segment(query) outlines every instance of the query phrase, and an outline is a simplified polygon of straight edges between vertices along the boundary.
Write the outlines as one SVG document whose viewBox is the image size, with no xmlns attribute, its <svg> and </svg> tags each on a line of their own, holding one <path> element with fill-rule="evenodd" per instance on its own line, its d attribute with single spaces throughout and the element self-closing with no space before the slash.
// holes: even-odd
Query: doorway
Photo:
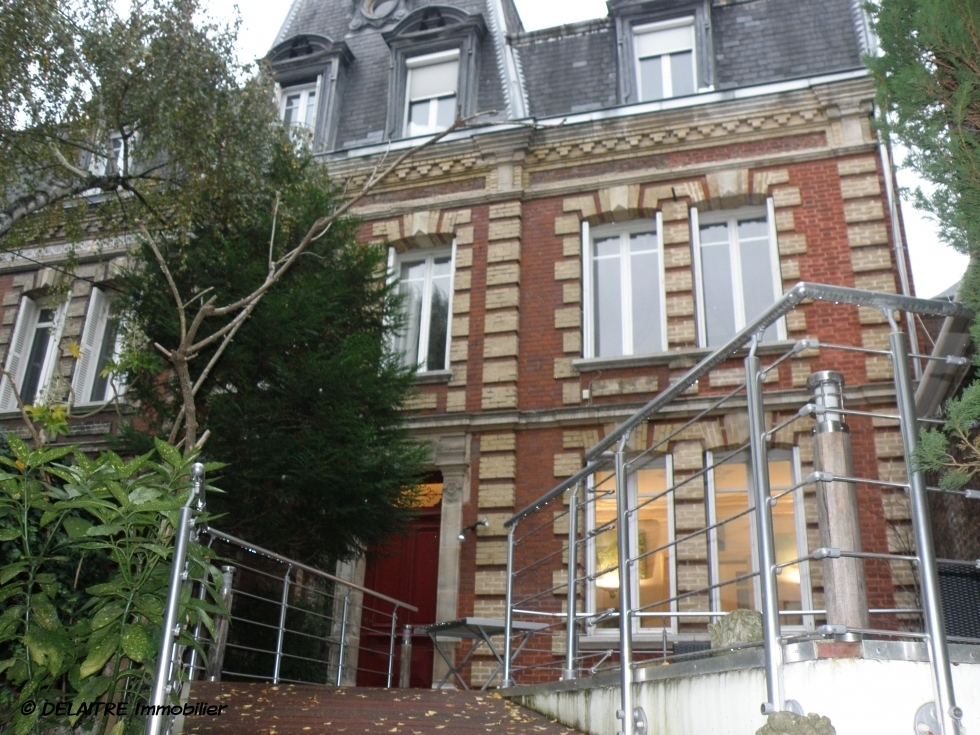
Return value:
<svg viewBox="0 0 980 735">
<path fill-rule="evenodd" d="M 405 534 L 392 537 L 385 544 L 368 549 L 364 586 L 380 593 L 411 604 L 418 608 L 417 612 L 399 609 L 397 623 L 398 637 L 394 653 L 392 686 L 397 686 L 400 668 L 402 633 L 406 624 L 415 628 L 434 623 L 436 614 L 442 487 L 442 477 L 438 475 L 422 486 L 420 514 L 409 523 Z M 362 622 L 357 687 L 385 687 L 387 682 L 390 623 L 388 604 L 379 604 L 366 595 Z M 432 685 L 434 647 L 428 636 L 415 634 L 413 638 L 410 684 L 412 688 L 428 688 Z M 376 606 L 382 609 L 383 614 L 371 611 Z"/>
</svg>

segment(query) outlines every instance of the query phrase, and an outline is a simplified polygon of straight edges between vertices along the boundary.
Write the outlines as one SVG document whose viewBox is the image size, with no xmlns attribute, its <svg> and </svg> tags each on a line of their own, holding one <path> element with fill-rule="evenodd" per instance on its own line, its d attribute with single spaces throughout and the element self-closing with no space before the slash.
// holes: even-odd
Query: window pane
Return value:
<svg viewBox="0 0 980 735">
<path fill-rule="evenodd" d="M 304 123 L 308 128 L 312 128 L 314 125 L 314 119 L 316 100 L 316 94 L 314 90 L 308 94 Z"/>
<path fill-rule="evenodd" d="M 738 221 L 738 232 L 742 278 L 742 288 L 746 325 L 759 316 L 776 301 L 776 296 L 773 277 L 771 252 L 768 237 L 768 226 L 765 219 L 759 220 Z M 763 339 L 776 339 L 777 335 L 776 324 L 767 328 Z"/>
<path fill-rule="evenodd" d="M 661 56 L 640 59 L 640 100 L 645 101 L 654 101 L 664 98 L 662 58 Z"/>
<path fill-rule="evenodd" d="M 108 362 L 112 359 L 115 350 L 115 346 L 118 329 L 118 323 L 114 318 L 107 321 L 96 365 L 96 371 L 89 401 L 96 402 L 105 400 L 110 378 L 102 375 Z"/>
<path fill-rule="evenodd" d="M 694 94 L 696 90 L 693 60 L 693 51 L 670 54 L 672 97 Z"/>
<path fill-rule="evenodd" d="M 622 283 L 621 278 L 620 237 L 596 240 L 594 247 L 594 276 L 595 298 L 594 308 L 595 340 L 595 356 L 617 356 L 623 354 Z"/>
<path fill-rule="evenodd" d="M 748 513 L 718 527 L 716 533 L 718 552 L 718 582 L 723 583 L 753 572 L 751 523 L 753 519 L 753 513 Z M 714 469 L 715 500 L 716 518 L 719 523 L 749 508 L 747 466 L 742 462 L 721 465 Z M 719 587 L 721 610 L 726 612 L 738 609 L 755 609 L 752 577 Z"/>
<path fill-rule="evenodd" d="M 774 542 L 777 563 L 783 563 L 799 557 L 795 518 L 796 511 L 795 492 L 781 498 L 772 510 Z M 801 578 L 800 565 L 794 565 L 783 569 L 776 579 L 780 608 L 784 610 L 802 610 Z M 787 460 L 771 461 L 769 465 L 771 493 L 774 495 L 789 488 L 794 484 L 791 462 Z M 784 624 L 802 625 L 802 618 L 781 618 Z"/>
<path fill-rule="evenodd" d="M 437 100 L 436 126 L 439 130 L 443 130 L 451 126 L 455 119 L 456 111 L 456 95 L 444 97 Z"/>
<path fill-rule="evenodd" d="M 430 106 L 430 101 L 426 100 L 419 102 L 415 102 L 410 105 L 409 112 L 409 125 L 408 136 L 416 135 L 424 133 L 429 130 Z"/>
<path fill-rule="evenodd" d="M 701 247 L 702 289 L 704 298 L 706 338 L 708 346 L 718 346 L 730 339 L 736 332 L 736 319 L 734 311 L 734 298 L 730 250 L 727 224 L 705 226 L 700 228 Z"/>
<path fill-rule="evenodd" d="M 661 304 L 661 291 L 659 257 L 657 250 L 657 239 L 655 233 L 639 233 L 630 236 L 633 339 L 632 354 L 645 354 L 662 351 L 664 347 L 660 312 Z"/>
<path fill-rule="evenodd" d="M 396 348 L 402 355 L 403 363 L 407 366 L 416 366 L 419 361 L 419 344 L 425 268 L 425 261 L 416 263 L 403 264 L 401 268 L 401 280 L 399 284 L 399 292 L 403 298 L 402 306 L 405 316 L 405 322 L 396 340 Z"/>
<path fill-rule="evenodd" d="M 666 468 L 644 468 L 636 473 L 637 490 L 639 511 L 638 510 L 637 547 L 638 555 L 658 549 L 670 542 L 669 529 L 668 504 L 666 495 L 650 502 L 649 498 L 664 492 L 667 487 Z M 671 596 L 671 574 L 669 549 L 663 549 L 638 560 L 636 567 L 639 583 L 639 605 L 646 606 L 666 600 Z M 641 617 L 640 627 L 669 627 L 669 618 Z M 670 602 L 647 608 L 644 612 L 670 611 Z"/>
<path fill-rule="evenodd" d="M 50 340 L 50 333 L 49 329 L 51 317 L 45 319 L 45 315 L 50 310 L 42 310 L 38 326 L 35 331 L 34 338 L 26 367 L 25 375 L 20 391 L 21 399 L 24 405 L 34 404 Z M 42 326 L 42 321 L 47 323 Z"/>
<path fill-rule="evenodd" d="M 284 108 L 283 120 L 285 127 L 289 127 L 299 120 L 299 109 L 301 94 L 293 94 L 287 96 Z"/>
<path fill-rule="evenodd" d="M 619 573 L 618 564 L 617 536 L 615 523 L 616 515 L 615 480 L 613 473 L 596 473 L 595 530 L 599 532 L 595 537 L 593 548 L 595 556 L 593 560 L 596 590 L 596 613 L 611 608 L 618 608 Z M 618 628 L 618 620 L 614 617 L 597 623 L 597 628 Z M 607 523 L 609 527 L 600 531 Z"/>
<path fill-rule="evenodd" d="M 450 257 L 436 259 L 433 266 L 432 289 L 432 299 L 429 324 L 429 342 L 427 347 L 426 370 L 441 370 L 446 369 L 446 348 L 448 336 L 450 281 Z"/>
</svg>

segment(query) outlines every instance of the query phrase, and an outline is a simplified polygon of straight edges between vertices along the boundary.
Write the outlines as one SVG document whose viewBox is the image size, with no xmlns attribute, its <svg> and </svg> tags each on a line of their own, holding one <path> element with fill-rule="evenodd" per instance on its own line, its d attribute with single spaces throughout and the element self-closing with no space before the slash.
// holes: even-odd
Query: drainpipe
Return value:
<svg viewBox="0 0 980 735">
<path fill-rule="evenodd" d="M 891 149 L 884 137 L 884 133 L 879 133 L 879 151 L 885 182 L 885 189 L 892 233 L 892 243 L 898 269 L 901 293 L 905 296 L 912 296 L 906 257 L 906 250 L 901 231 L 895 182 L 895 175 Z M 915 322 L 915 314 L 906 311 L 905 315 L 912 353 L 919 353 L 919 344 Z M 922 378 L 922 366 L 920 358 L 913 358 L 912 362 L 916 381 Z M 881 110 L 876 105 L 875 116 L 881 116 Z"/>
</svg>

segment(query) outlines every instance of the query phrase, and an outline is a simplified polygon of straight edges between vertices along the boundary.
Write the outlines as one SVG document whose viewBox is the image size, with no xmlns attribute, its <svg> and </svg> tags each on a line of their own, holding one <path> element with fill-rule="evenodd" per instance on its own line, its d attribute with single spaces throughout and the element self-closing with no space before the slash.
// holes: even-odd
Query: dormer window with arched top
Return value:
<svg viewBox="0 0 980 735">
<path fill-rule="evenodd" d="M 456 8 L 440 6 L 429 6 L 408 14 L 392 31 L 382 34 L 393 53 L 392 76 L 389 88 L 387 138 L 413 137 L 438 133 L 449 127 L 458 115 L 467 116 L 477 112 L 477 75 L 481 42 L 488 31 L 483 16 L 476 14 L 471 15 Z"/>
<path fill-rule="evenodd" d="M 303 35 L 288 39 L 274 48 L 268 56 L 276 82 L 276 92 L 280 118 L 290 132 L 304 130 L 316 150 L 331 149 L 336 127 L 336 105 L 342 88 L 343 72 L 354 58 L 345 42 L 332 42 L 329 38 L 313 35 Z"/>
</svg>

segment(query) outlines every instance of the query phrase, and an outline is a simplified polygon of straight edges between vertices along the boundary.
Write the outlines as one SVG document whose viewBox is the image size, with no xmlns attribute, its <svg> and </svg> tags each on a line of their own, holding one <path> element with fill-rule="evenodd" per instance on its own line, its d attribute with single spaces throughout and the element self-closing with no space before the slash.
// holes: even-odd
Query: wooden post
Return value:
<svg viewBox="0 0 980 735">
<path fill-rule="evenodd" d="M 821 371 L 810 376 L 807 385 L 814 395 L 814 404 L 818 407 L 817 423 L 813 430 L 813 447 L 814 469 L 832 474 L 837 477 L 854 477 L 850 434 L 841 414 L 832 410 L 843 408 L 844 375 L 833 371 Z M 845 626 L 849 628 L 870 628 L 863 559 L 842 557 L 823 559 L 825 604 L 828 624 Z M 821 545 L 847 551 L 862 551 L 857 495 L 855 483 L 834 480 L 830 482 L 818 482 L 816 490 Z M 861 635 L 849 633 L 843 638 L 856 641 Z"/>
</svg>

